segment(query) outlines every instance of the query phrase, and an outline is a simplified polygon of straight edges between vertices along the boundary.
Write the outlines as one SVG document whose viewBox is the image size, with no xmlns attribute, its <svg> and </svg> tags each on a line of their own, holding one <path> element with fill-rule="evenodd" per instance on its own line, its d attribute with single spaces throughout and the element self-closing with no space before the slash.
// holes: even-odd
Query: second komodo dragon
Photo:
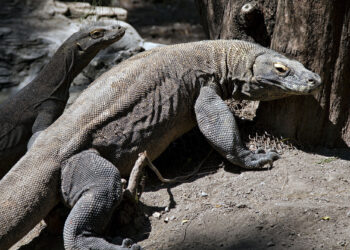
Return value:
<svg viewBox="0 0 350 250">
<path fill-rule="evenodd" d="M 122 38 L 126 29 L 118 25 L 107 25 L 103 23 L 95 23 L 83 28 L 69 37 L 58 49 L 49 62 L 40 72 L 37 77 L 12 97 L 8 98 L 5 102 L 0 104 L 0 179 L 4 176 L 13 165 L 23 156 L 27 149 L 27 143 L 31 137 L 30 145 L 41 131 L 45 129 L 55 121 L 62 113 L 66 105 L 69 95 L 69 88 L 72 81 L 95 56 L 101 50 Z"/>
<path fill-rule="evenodd" d="M 6 249 L 21 238 L 49 213 L 52 208 L 63 199 L 64 203 L 72 208 L 64 226 L 64 244 L 66 249 L 126 249 L 127 245 L 118 246 L 107 242 L 102 236 L 104 229 L 121 197 L 122 190 L 120 176 L 128 176 L 140 152 L 146 151 L 151 160 L 157 158 L 171 142 L 198 124 L 202 133 L 216 150 L 229 161 L 244 168 L 260 168 L 278 158 L 276 152 L 251 152 L 242 144 L 235 120 L 224 100 L 228 98 L 258 100 L 270 100 L 288 96 L 310 94 L 320 87 L 321 81 L 320 76 L 308 70 L 299 62 L 291 60 L 276 52 L 252 43 L 235 40 L 218 40 L 182 44 L 157 48 L 137 55 L 123 62 L 101 76 L 81 94 L 75 102 L 49 128 L 42 132 L 27 153 L 0 182 L 0 249 Z M 139 248 L 135 244 L 132 249 Z"/>
</svg>

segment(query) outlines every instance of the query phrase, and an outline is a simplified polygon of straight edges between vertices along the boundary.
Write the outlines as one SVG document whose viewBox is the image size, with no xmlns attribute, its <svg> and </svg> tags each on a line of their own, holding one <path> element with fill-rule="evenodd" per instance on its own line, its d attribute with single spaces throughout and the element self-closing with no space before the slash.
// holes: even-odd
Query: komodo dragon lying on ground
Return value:
<svg viewBox="0 0 350 250">
<path fill-rule="evenodd" d="M 121 246 L 113 245 L 102 238 L 102 233 L 121 197 L 122 188 L 120 182 L 121 177 L 128 176 L 139 153 L 146 151 L 151 160 L 157 158 L 171 142 L 192 128 L 197 124 L 204 135 L 217 151 L 231 162 L 245 168 L 260 168 L 278 158 L 276 152 L 251 152 L 242 144 L 234 117 L 223 100 L 228 98 L 258 100 L 270 100 L 288 96 L 310 94 L 322 84 L 318 75 L 308 70 L 299 62 L 291 60 L 276 52 L 252 43 L 235 40 L 218 40 L 182 44 L 157 48 L 141 53 L 123 62 L 101 76 L 83 92 L 73 104 L 47 129 L 41 133 L 27 153 L 0 182 L 0 249 L 8 248 L 22 237 L 50 212 L 55 205 L 62 200 L 72 209 L 65 223 L 64 232 L 64 244 L 66 249 L 127 249 L 126 243 Z M 138 245 L 133 245 L 131 249 L 139 249 Z"/>
<path fill-rule="evenodd" d="M 82 29 L 71 36 L 62 44 L 49 62 L 34 80 L 16 94 L 0 105 L 0 179 L 4 176 L 13 165 L 23 156 L 26 151 L 28 142 L 32 135 L 31 144 L 41 131 L 45 129 L 55 121 L 62 113 L 68 100 L 70 83 L 95 56 L 101 50 L 113 43 L 121 39 L 125 32 L 125 28 L 117 25 L 106 25 L 96 24 Z"/>
</svg>

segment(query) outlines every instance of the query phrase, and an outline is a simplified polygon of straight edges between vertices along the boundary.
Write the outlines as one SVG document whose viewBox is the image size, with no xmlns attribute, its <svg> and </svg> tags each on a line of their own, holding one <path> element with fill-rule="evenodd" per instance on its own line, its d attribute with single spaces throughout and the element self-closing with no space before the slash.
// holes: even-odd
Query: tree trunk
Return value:
<svg viewBox="0 0 350 250">
<path fill-rule="evenodd" d="M 196 0 L 201 16 L 204 28 L 211 39 L 242 39 L 256 42 L 285 54 L 300 61 L 308 68 L 320 74 L 324 84 L 322 91 L 315 97 L 292 97 L 270 102 L 261 102 L 257 111 L 256 121 L 267 129 L 289 138 L 294 138 L 305 145 L 337 147 L 350 147 L 350 0 L 301 0 L 297 1 L 289 0 L 259 0 L 255 1 L 229 0 Z"/>
</svg>

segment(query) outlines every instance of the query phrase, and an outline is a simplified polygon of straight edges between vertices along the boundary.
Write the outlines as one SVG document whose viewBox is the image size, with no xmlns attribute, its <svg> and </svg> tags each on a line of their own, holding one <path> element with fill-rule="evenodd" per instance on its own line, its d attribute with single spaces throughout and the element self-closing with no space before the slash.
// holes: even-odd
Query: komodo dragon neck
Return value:
<svg viewBox="0 0 350 250">
<path fill-rule="evenodd" d="M 43 69 L 39 74 L 32 82 L 30 88 L 38 94 L 41 98 L 38 100 L 32 100 L 34 107 L 38 107 L 43 102 L 50 99 L 61 102 L 66 103 L 69 95 L 69 88 L 70 84 L 80 71 L 85 67 L 87 63 L 83 62 L 78 62 L 76 58 L 76 53 L 77 47 L 62 46 L 58 50 L 54 55 L 50 61 Z"/>
</svg>

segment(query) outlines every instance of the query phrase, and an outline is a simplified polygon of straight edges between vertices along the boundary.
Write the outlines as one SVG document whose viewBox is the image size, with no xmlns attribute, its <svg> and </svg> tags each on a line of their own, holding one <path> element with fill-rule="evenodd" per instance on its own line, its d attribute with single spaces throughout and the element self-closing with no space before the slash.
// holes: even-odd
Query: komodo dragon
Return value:
<svg viewBox="0 0 350 250">
<path fill-rule="evenodd" d="M 31 144 L 39 133 L 53 123 L 62 113 L 68 100 L 70 83 L 95 56 L 101 50 L 122 38 L 125 32 L 125 28 L 117 25 L 105 25 L 101 23 L 88 26 L 75 33 L 66 40 L 58 49 L 49 62 L 40 72 L 38 76 L 25 87 L 12 97 L 8 99 L 0 105 L 0 179 L 4 176 L 13 165 L 23 156 L 26 151 L 28 142 L 32 135 Z"/>
<path fill-rule="evenodd" d="M 293 95 L 301 95 L 313 93 L 321 84 L 320 76 L 308 70 L 299 62 L 291 60 L 276 52 L 252 43 L 235 40 L 218 40 L 181 44 L 157 48 L 141 53 L 119 64 L 95 80 L 62 115 L 47 129 L 42 132 L 27 153 L 0 182 L 0 249 L 8 248 L 22 237 L 50 212 L 61 199 L 72 209 L 64 225 L 64 244 L 66 249 L 126 249 L 127 245 L 118 246 L 107 242 L 102 236 L 103 231 L 121 197 L 120 177 L 128 176 L 139 153 L 146 151 L 150 160 L 157 158 L 171 142 L 198 124 L 200 130 L 217 151 L 231 162 L 245 168 L 260 168 L 278 158 L 276 152 L 251 152 L 242 144 L 234 117 L 223 100 L 228 98 L 258 100 L 270 100 Z M 133 245 L 131 249 L 138 249 L 139 245 Z"/>
</svg>

